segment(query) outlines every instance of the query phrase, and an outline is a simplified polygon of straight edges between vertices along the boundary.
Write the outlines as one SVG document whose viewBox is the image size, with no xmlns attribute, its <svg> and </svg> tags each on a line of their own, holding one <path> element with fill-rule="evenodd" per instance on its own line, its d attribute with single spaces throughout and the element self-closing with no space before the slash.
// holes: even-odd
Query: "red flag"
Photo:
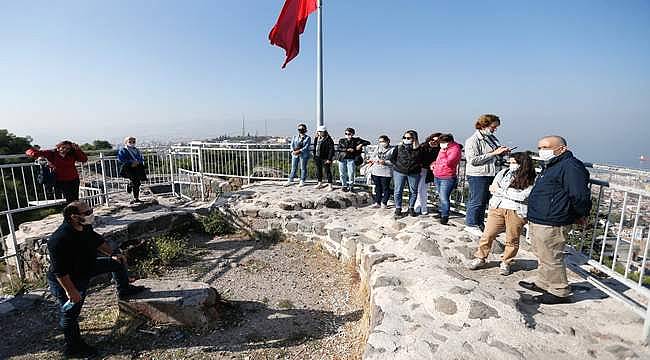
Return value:
<svg viewBox="0 0 650 360">
<path fill-rule="evenodd" d="M 305 28 L 308 16 L 317 9 L 317 0 L 286 0 L 276 23 L 269 35 L 270 44 L 285 48 L 286 58 L 282 68 L 286 67 L 287 63 L 297 56 L 299 52 L 299 35 L 303 33 Z"/>
</svg>

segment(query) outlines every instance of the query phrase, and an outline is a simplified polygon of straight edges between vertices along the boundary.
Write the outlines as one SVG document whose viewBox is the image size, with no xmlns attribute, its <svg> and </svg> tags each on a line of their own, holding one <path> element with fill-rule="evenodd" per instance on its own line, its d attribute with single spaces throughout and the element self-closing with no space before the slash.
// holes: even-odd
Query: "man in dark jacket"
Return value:
<svg viewBox="0 0 650 360">
<path fill-rule="evenodd" d="M 91 224 L 94 218 L 92 209 L 85 202 L 75 201 L 65 207 L 63 211 L 64 222 L 50 237 L 47 243 L 50 261 L 50 267 L 47 277 L 51 293 L 57 298 L 61 307 L 60 316 L 60 325 L 64 331 L 65 349 L 65 355 L 69 357 L 83 357 L 96 355 L 96 350 L 84 342 L 81 337 L 78 320 L 91 278 L 102 273 L 112 272 L 117 285 L 119 299 L 121 299 L 142 291 L 145 287 L 129 285 L 126 267 L 126 259 L 121 255 L 114 255 L 110 246 L 104 241 L 103 237 L 94 231 Z M 97 257 L 98 253 L 104 257 Z"/>
<path fill-rule="evenodd" d="M 345 130 L 345 137 L 339 140 L 338 149 L 339 154 L 338 158 L 339 162 L 340 181 L 344 192 L 352 190 L 354 182 L 356 168 L 354 167 L 363 163 L 361 156 L 364 146 L 370 145 L 370 142 L 355 136 L 355 131 L 352 127 Z"/>
<path fill-rule="evenodd" d="M 535 282 L 520 281 L 520 286 L 543 293 L 534 299 L 542 304 L 554 304 L 570 302 L 570 290 L 568 284 L 564 254 L 568 229 L 573 224 L 585 224 L 591 208 L 591 193 L 588 186 L 589 174 L 582 162 L 574 157 L 567 147 L 566 140 L 559 136 L 547 136 L 538 141 L 540 159 L 545 163 L 528 199 L 528 210 L 529 232 L 535 254 L 538 258 L 538 275 Z"/>
<path fill-rule="evenodd" d="M 326 127 L 321 125 L 317 129 L 317 135 L 314 139 L 314 159 L 316 167 L 316 174 L 318 183 L 317 183 L 316 188 L 323 188 L 323 170 L 324 168 L 328 184 L 329 190 L 332 190 L 333 178 L 331 168 L 331 164 L 334 157 L 335 151 L 334 143 L 328 132 Z"/>
</svg>

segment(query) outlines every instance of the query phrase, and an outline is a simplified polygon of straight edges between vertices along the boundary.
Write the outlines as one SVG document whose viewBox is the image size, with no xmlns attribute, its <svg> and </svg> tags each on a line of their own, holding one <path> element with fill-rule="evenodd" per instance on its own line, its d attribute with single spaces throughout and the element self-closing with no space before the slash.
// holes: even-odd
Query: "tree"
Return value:
<svg viewBox="0 0 650 360">
<path fill-rule="evenodd" d="M 17 136 L 10 132 L 6 129 L 0 129 L 0 155 L 9 154 L 21 154 L 25 152 L 28 148 L 32 146 L 33 139 L 29 136 L 21 137 Z"/>
<path fill-rule="evenodd" d="M 114 147 L 113 146 L 110 142 L 103 140 L 94 140 L 92 144 L 86 143 L 80 146 L 82 150 L 86 151 L 105 150 L 110 150 Z"/>
</svg>

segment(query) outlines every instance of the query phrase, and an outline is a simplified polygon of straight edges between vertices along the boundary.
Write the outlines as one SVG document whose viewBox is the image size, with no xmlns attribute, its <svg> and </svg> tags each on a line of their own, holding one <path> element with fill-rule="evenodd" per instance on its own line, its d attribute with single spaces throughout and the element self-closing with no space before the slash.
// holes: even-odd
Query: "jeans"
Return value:
<svg viewBox="0 0 650 360">
<path fill-rule="evenodd" d="M 467 176 L 469 187 L 469 198 L 467 205 L 466 225 L 471 226 L 477 226 L 483 229 L 485 217 L 485 213 L 490 197 L 489 187 L 495 177 L 488 176 Z"/>
<path fill-rule="evenodd" d="M 291 164 L 291 171 L 289 177 L 289 181 L 293 181 L 293 180 L 296 175 L 298 164 L 300 164 L 300 170 L 301 172 L 300 177 L 301 181 L 305 181 L 307 177 L 307 163 L 309 158 L 305 158 L 301 156 L 296 157 L 292 155 Z"/>
<path fill-rule="evenodd" d="M 331 162 L 329 163 L 325 163 L 326 159 L 322 159 L 318 157 L 315 157 L 314 159 L 316 167 L 316 174 L 318 182 L 322 182 L 323 178 L 323 168 L 325 171 L 325 173 L 327 180 L 328 183 L 331 184 L 333 183 L 333 178 L 331 168 Z"/>
<path fill-rule="evenodd" d="M 339 167 L 341 186 L 353 186 L 355 178 L 355 166 L 354 159 L 344 159 L 339 161 Z"/>
<path fill-rule="evenodd" d="M 450 196 L 456 185 L 457 179 L 456 177 L 445 179 L 435 177 L 434 181 L 439 197 L 439 209 L 441 217 L 449 217 L 450 207 Z"/>
<path fill-rule="evenodd" d="M 386 205 L 390 196 L 390 185 L 391 177 L 387 177 L 379 176 L 372 175 L 371 177 L 373 182 L 375 186 L 375 191 L 374 200 L 376 204 L 382 204 Z"/>
<path fill-rule="evenodd" d="M 56 181 L 55 186 L 55 191 L 56 197 L 63 196 L 68 204 L 74 201 L 79 200 L 79 191 L 80 181 L 77 177 L 77 179 L 68 181 Z"/>
<path fill-rule="evenodd" d="M 420 177 L 419 174 L 412 175 L 408 175 L 401 173 L 397 171 L 393 171 L 394 179 L 394 183 L 395 187 L 394 196 L 395 205 L 396 209 L 402 209 L 402 202 L 403 190 L 406 182 L 408 182 L 409 190 L 409 208 L 414 208 L 417 197 L 417 188 Z"/>
<path fill-rule="evenodd" d="M 422 169 L 420 173 L 420 178 L 418 182 L 417 194 L 417 198 L 415 204 L 415 208 L 416 212 L 420 212 L 422 214 L 428 214 L 428 193 L 429 183 L 426 183 L 427 169 Z"/>
<path fill-rule="evenodd" d="M 69 309 L 65 311 L 61 307 L 69 300 L 64 290 L 57 280 L 54 274 L 48 273 L 47 279 L 50 291 L 57 299 L 59 303 L 60 320 L 59 325 L 63 329 L 66 346 L 73 347 L 79 344 L 81 340 L 78 318 L 84 302 L 89 282 L 92 277 L 105 273 L 112 272 L 113 278 L 117 284 L 118 292 L 129 287 L 127 270 L 120 262 L 108 257 L 101 257 L 96 259 L 94 268 L 87 278 L 82 280 L 76 279 L 72 279 L 75 286 L 81 295 L 81 300 Z"/>
</svg>

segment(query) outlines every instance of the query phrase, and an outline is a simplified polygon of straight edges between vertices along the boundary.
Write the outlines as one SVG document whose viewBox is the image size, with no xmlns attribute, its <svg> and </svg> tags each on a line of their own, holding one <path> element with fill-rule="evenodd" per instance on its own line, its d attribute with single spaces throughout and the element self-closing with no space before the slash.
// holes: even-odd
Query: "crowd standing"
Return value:
<svg viewBox="0 0 650 360">
<path fill-rule="evenodd" d="M 366 155 L 363 149 L 371 143 L 355 136 L 355 129 L 345 128 L 344 137 L 335 145 L 325 127 L 320 125 L 315 138 L 313 152 L 319 189 L 326 187 L 330 191 L 335 190 L 332 178 L 331 165 L 334 160 L 338 161 L 341 189 L 345 192 L 353 191 L 358 167 L 363 164 L 361 171 L 374 187 L 373 207 L 385 209 L 390 207 L 389 200 L 394 201 L 394 218 L 424 216 L 429 214 L 429 201 L 433 202 L 441 224 L 448 225 L 451 214 L 451 196 L 458 185 L 459 171 L 464 172 L 468 190 L 464 231 L 478 240 L 478 248 L 468 268 L 475 271 L 486 266 L 494 242 L 499 234 L 505 233 L 505 248 L 500 260 L 499 273 L 505 276 L 511 274 L 525 225 L 539 263 L 536 280 L 519 282 L 522 287 L 542 293 L 534 299 L 545 304 L 556 304 L 570 301 L 570 290 L 567 280 L 564 253 L 569 227 L 573 224 L 584 224 L 591 208 L 591 194 L 588 186 L 589 174 L 582 162 L 575 158 L 569 150 L 566 140 L 560 136 L 546 136 L 538 141 L 539 159 L 537 166 L 529 152 L 512 152 L 516 147 L 503 146 L 495 134 L 502 120 L 494 114 L 483 114 L 474 122 L 474 132 L 461 146 L 450 133 L 434 132 L 421 143 L 416 130 L 407 130 L 397 145 L 393 147 L 387 134 L 379 136 L 376 147 Z M 293 137 L 291 171 L 287 185 L 291 185 L 299 159 L 301 168 L 301 186 L 305 186 L 310 139 L 303 123 L 298 126 L 299 135 Z M 430 198 L 431 183 L 435 189 L 438 199 Z M 404 204 L 404 190 L 408 186 L 408 202 Z M 323 186 L 323 169 L 329 184 Z M 466 162 L 460 164 L 464 153 Z M 537 174 L 536 167 L 541 167 L 541 172 Z"/>
</svg>

